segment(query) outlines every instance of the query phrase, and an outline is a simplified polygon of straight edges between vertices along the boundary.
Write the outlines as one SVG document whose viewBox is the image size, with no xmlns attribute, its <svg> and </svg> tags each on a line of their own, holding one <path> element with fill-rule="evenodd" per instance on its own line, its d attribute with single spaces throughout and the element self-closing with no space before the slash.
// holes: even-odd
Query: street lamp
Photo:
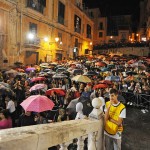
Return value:
<svg viewBox="0 0 150 150">
<path fill-rule="evenodd" d="M 27 36 L 29 40 L 33 40 L 35 36 L 33 33 L 29 33 Z"/>
<path fill-rule="evenodd" d="M 56 37 L 55 40 L 57 43 L 59 41 L 59 37 Z"/>
</svg>

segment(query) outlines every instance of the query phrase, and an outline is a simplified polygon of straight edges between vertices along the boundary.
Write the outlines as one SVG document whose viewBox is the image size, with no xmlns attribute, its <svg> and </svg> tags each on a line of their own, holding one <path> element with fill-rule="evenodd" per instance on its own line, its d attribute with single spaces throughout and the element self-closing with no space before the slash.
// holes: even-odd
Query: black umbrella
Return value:
<svg viewBox="0 0 150 150">
<path fill-rule="evenodd" d="M 85 73 L 82 75 L 90 76 L 94 76 L 99 74 L 94 71 L 89 71 Z"/>
<path fill-rule="evenodd" d="M 81 96 L 78 101 L 79 103 L 80 101 L 83 105 L 83 114 L 87 116 L 92 112 L 93 108 L 93 106 L 92 106 L 90 98 L 84 97 Z"/>
<path fill-rule="evenodd" d="M 138 73 L 131 71 L 126 72 L 127 75 L 136 75 Z"/>
<path fill-rule="evenodd" d="M 83 114 L 87 116 L 90 114 L 93 109 L 93 107 L 91 103 L 91 100 L 89 98 L 85 97 L 82 97 L 75 99 L 71 101 L 67 107 L 68 112 L 71 113 L 76 113 L 76 105 L 79 101 L 80 102 L 83 104 Z"/>
<path fill-rule="evenodd" d="M 53 78 L 58 79 L 63 78 L 67 78 L 69 76 L 62 74 L 57 74 L 53 75 Z"/>
<path fill-rule="evenodd" d="M 83 74 L 83 70 L 79 69 L 74 69 L 72 72 L 73 75 L 82 74 Z"/>
</svg>

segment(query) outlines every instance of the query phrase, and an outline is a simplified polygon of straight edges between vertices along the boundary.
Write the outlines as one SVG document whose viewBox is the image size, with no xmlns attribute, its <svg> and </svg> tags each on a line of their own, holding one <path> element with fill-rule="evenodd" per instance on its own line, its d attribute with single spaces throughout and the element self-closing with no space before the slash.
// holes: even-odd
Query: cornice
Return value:
<svg viewBox="0 0 150 150">
<path fill-rule="evenodd" d="M 5 11 L 10 11 L 13 7 L 14 6 L 17 4 L 14 2 L 13 3 L 11 2 L 5 1 L 7 0 L 3 1 L 5 0 L 0 0 L 0 9 L 7 10 Z"/>
</svg>

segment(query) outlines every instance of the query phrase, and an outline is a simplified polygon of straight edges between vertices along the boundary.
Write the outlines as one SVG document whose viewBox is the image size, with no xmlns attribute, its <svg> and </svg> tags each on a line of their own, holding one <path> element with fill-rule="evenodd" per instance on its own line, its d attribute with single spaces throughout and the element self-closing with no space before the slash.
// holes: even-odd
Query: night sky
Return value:
<svg viewBox="0 0 150 150">
<path fill-rule="evenodd" d="M 133 15 L 137 13 L 139 10 L 139 2 L 143 0 L 83 0 L 83 4 L 84 2 L 86 6 L 90 8 L 99 7 L 103 15 L 103 16 L 118 15 L 125 15 L 129 14 Z"/>
</svg>

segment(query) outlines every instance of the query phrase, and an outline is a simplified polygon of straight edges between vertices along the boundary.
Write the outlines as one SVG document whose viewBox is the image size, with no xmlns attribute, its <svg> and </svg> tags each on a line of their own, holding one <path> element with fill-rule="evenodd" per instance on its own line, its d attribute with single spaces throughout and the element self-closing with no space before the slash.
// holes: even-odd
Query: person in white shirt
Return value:
<svg viewBox="0 0 150 150">
<path fill-rule="evenodd" d="M 6 109 L 9 111 L 12 121 L 12 126 L 15 127 L 15 121 L 16 113 L 16 109 L 15 104 L 13 100 L 9 98 L 6 98 L 5 101 L 6 105 Z"/>
<path fill-rule="evenodd" d="M 121 150 L 121 140 L 123 128 L 123 119 L 126 118 L 126 109 L 124 105 L 120 102 L 119 102 L 117 98 L 118 96 L 118 91 L 115 89 L 111 89 L 109 93 L 110 95 L 110 101 L 106 102 L 106 106 L 104 112 L 105 110 L 105 133 L 104 131 L 105 137 L 105 150 Z"/>
</svg>

